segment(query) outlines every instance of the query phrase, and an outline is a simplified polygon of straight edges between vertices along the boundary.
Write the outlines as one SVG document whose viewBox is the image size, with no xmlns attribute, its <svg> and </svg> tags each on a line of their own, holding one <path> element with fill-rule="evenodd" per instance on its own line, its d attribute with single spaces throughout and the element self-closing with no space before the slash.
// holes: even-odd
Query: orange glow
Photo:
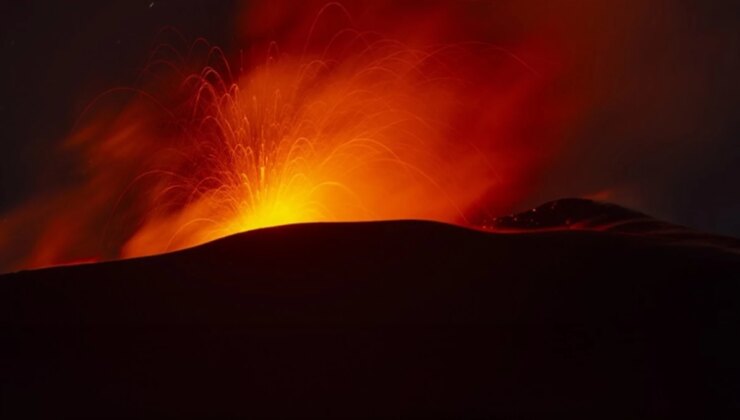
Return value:
<svg viewBox="0 0 740 420">
<path fill-rule="evenodd" d="M 157 169 L 166 179 L 154 188 L 156 192 L 146 223 L 126 245 L 124 255 L 140 255 L 191 246 L 242 231 L 290 223 L 324 221 L 369 220 L 392 218 L 430 218 L 451 220 L 459 213 L 454 200 L 437 199 L 446 195 L 449 172 L 440 172 L 446 162 L 433 154 L 444 140 L 440 135 L 454 99 L 448 89 L 432 82 L 422 69 L 437 58 L 430 53 L 406 48 L 385 40 L 370 42 L 350 33 L 349 47 L 361 47 L 341 63 L 319 56 L 270 58 L 233 82 L 212 66 L 185 78 L 184 84 L 191 93 L 184 109 L 176 148 L 184 159 Z M 175 211 L 157 211 L 158 206 L 173 202 L 187 203 Z M 211 50 L 210 57 L 218 57 L 218 50 Z M 472 194 L 480 194 L 480 184 Z"/>
<path fill-rule="evenodd" d="M 396 219 L 426 219 L 466 224 L 465 210 L 483 196 L 494 209 L 509 210 L 526 193 L 529 180 L 553 150 L 561 116 L 550 113 L 533 117 L 527 112 L 530 102 L 540 98 L 550 76 L 543 65 L 535 69 L 509 49 L 474 43 L 434 44 L 435 38 L 417 30 L 407 42 L 354 28 L 341 5 L 330 4 L 296 27 L 293 39 L 264 44 L 263 51 L 230 56 L 200 39 L 185 50 L 166 42 L 156 48 L 143 75 L 140 89 L 115 89 L 96 98 L 64 146 L 65 152 L 80 154 L 85 181 L 40 205 L 29 205 L 10 216 L 13 228 L 41 220 L 36 242 L 15 259 L 0 262 L 11 268 L 40 266 L 91 257 L 104 259 L 148 255 L 189 247 L 239 232 L 289 223 Z M 0 246 L 14 234 L 12 229 L 3 229 Z"/>
</svg>

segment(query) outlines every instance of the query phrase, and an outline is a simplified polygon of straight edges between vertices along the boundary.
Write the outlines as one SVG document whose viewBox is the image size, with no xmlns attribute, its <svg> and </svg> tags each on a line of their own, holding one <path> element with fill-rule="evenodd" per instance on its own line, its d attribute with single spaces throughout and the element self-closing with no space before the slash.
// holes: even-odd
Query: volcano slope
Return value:
<svg viewBox="0 0 740 420">
<path fill-rule="evenodd" d="M 4 342 L 0 348 L 2 415 L 100 416 L 165 415 L 242 415 L 250 417 L 385 417 L 414 416 L 489 417 L 550 417 L 554 412 L 619 418 L 660 417 L 736 418 L 740 413 L 740 347 L 736 341 L 740 317 L 740 254 L 726 241 L 677 240 L 675 232 L 667 236 L 608 230 L 554 230 L 495 234 L 432 222 L 393 221 L 381 222 L 291 225 L 243 233 L 185 251 L 145 258 L 14 273 L 0 277 L 0 320 Z"/>
</svg>

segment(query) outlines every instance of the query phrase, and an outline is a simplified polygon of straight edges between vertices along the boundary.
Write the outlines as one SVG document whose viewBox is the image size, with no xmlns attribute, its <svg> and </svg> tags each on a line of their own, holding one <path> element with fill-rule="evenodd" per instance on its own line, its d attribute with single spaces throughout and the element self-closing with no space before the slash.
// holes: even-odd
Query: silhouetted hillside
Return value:
<svg viewBox="0 0 740 420">
<path fill-rule="evenodd" d="M 16 273 L 0 276 L 0 318 L 5 342 L 1 348 L 2 412 L 6 415 L 214 415 L 235 414 L 251 417 L 383 417 L 414 416 L 487 417 L 552 417 L 553 413 L 584 414 L 601 417 L 732 417 L 740 415 L 738 350 L 740 257 L 734 251 L 695 243 L 678 245 L 651 235 L 574 230 L 499 235 L 430 222 L 395 221 L 389 222 L 292 225 L 249 232 L 184 251 L 147 258 Z M 555 213 L 544 220 L 556 226 L 563 218 Z"/>
</svg>

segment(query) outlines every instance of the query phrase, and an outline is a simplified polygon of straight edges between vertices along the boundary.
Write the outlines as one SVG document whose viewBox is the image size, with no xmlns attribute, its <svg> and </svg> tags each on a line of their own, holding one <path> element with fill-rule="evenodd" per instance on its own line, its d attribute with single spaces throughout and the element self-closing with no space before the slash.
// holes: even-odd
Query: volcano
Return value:
<svg viewBox="0 0 740 420">
<path fill-rule="evenodd" d="M 0 316 L 4 343 L 0 346 L 2 413 L 7 416 L 241 415 L 251 417 L 376 417 L 419 416 L 482 417 L 519 416 L 530 418 L 557 413 L 606 417 L 738 417 L 740 378 L 736 337 L 740 319 L 740 256 L 736 240 L 699 234 L 614 205 L 578 200 L 559 200 L 521 214 L 486 220 L 493 232 L 424 221 L 298 224 L 250 231 L 177 252 L 150 257 L 12 273 L 0 276 Z"/>
</svg>

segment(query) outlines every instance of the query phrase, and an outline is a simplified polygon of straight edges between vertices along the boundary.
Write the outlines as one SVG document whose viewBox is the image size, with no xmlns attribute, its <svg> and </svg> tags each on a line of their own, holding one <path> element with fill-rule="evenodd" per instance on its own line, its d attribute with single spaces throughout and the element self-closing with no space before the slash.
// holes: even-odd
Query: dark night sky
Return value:
<svg viewBox="0 0 740 420">
<path fill-rule="evenodd" d="M 3 2 L 0 11 L 5 23 L 2 27 L 2 54 L 5 58 L 0 79 L 2 96 L 1 113 L 0 155 L 3 159 L 0 175 L 0 211 L 8 210 L 36 191 L 52 187 L 64 172 L 63 163 L 52 161 L 59 156 L 48 148 L 68 135 L 76 118 L 90 100 L 105 89 L 133 83 L 138 70 L 144 65 L 157 32 L 165 26 L 174 26 L 184 33 L 205 36 L 215 44 L 226 45 L 233 41 L 233 22 L 228 18 L 235 5 L 230 1 L 205 1 L 163 2 L 137 1 Z"/>
<path fill-rule="evenodd" d="M 591 107 L 579 125 L 570 130 L 570 145 L 537 194 L 521 206 L 564 196 L 593 194 L 604 188 L 615 190 L 610 199 L 679 223 L 705 230 L 740 236 L 740 48 L 740 14 L 734 2 L 667 2 L 655 0 L 636 13 L 613 19 L 624 27 L 613 31 L 610 16 L 563 16 L 562 25 L 573 26 L 574 40 L 565 47 L 578 57 L 576 69 L 560 88 L 589 91 Z M 234 1 L 127 1 L 4 2 L 0 7 L 3 24 L 0 35 L 3 61 L 0 71 L 0 157 L 0 212 L 8 211 L 38 193 L 64 182 L 67 162 L 49 150 L 69 133 L 83 107 L 98 93 L 110 87 L 132 83 L 138 69 L 144 65 L 158 29 L 169 25 L 192 37 L 203 36 L 228 50 L 239 42 L 233 17 L 237 8 Z M 506 35 L 527 30 L 527 20 L 514 21 L 518 8 L 512 7 L 501 17 L 511 24 Z M 527 2 L 527 16 L 536 15 L 541 5 L 545 13 L 562 13 L 550 2 Z M 562 14 L 571 13 L 575 8 L 568 2 L 563 2 Z"/>
</svg>

